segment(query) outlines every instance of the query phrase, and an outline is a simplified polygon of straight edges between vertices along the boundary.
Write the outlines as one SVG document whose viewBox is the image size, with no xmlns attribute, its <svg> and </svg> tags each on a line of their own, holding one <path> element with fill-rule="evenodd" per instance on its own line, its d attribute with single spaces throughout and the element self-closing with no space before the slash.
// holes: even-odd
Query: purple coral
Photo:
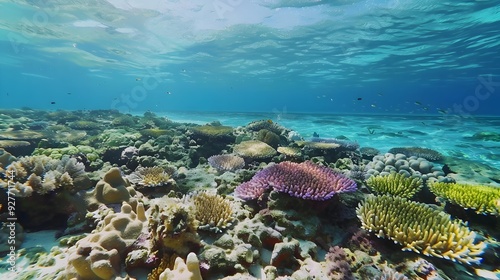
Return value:
<svg viewBox="0 0 500 280">
<path fill-rule="evenodd" d="M 271 166 L 264 169 L 255 174 L 251 180 L 242 184 L 235 189 L 236 196 L 246 200 L 256 199 L 264 193 L 266 189 L 272 188 L 276 191 L 286 193 L 292 196 L 312 200 L 327 200 L 333 197 L 337 193 L 356 191 L 356 183 L 351 179 L 326 167 L 317 165 L 309 161 L 301 163 L 297 163 L 285 161 Z"/>
</svg>

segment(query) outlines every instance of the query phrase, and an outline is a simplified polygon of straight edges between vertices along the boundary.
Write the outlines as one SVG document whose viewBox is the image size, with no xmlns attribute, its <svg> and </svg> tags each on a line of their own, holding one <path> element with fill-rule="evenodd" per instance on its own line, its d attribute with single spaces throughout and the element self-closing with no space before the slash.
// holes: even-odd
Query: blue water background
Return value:
<svg viewBox="0 0 500 280">
<path fill-rule="evenodd" d="M 70 2 L 54 4 L 45 1 L 0 3 L 0 91 L 2 108 L 30 107 L 40 109 L 118 109 L 124 112 L 141 111 L 195 111 L 270 112 L 277 111 L 344 114 L 349 113 L 375 114 L 474 115 L 499 115 L 500 93 L 500 9 L 495 1 L 341 1 L 232 1 L 232 6 L 216 6 L 220 2 L 147 1 L 143 3 L 113 0 L 97 2 L 94 6 Z"/>
</svg>

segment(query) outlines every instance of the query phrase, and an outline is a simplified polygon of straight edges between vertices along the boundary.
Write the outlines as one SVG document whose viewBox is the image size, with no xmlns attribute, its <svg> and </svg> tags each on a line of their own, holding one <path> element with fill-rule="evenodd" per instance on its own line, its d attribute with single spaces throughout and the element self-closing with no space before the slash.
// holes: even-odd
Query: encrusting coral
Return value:
<svg viewBox="0 0 500 280">
<path fill-rule="evenodd" d="M 355 181 L 340 174 L 327 167 L 317 165 L 309 161 L 299 163 L 295 163 L 287 161 L 272 165 L 256 173 L 251 180 L 240 185 L 235 190 L 235 194 L 240 198 L 247 200 L 255 199 L 261 196 L 267 189 L 272 188 L 276 191 L 288 194 L 295 197 L 312 200 L 327 200 L 333 197 L 336 193 L 351 192 L 357 189 Z"/>
<path fill-rule="evenodd" d="M 454 183 L 433 182 L 429 187 L 430 191 L 437 196 L 445 199 L 466 209 L 470 208 L 475 210 L 478 214 L 489 214 L 499 216 L 500 214 L 500 188 L 492 186 L 482 185 L 473 185 Z"/>
<path fill-rule="evenodd" d="M 482 260 L 478 256 L 482 254 L 486 244 L 482 242 L 475 243 L 476 233 L 472 231 L 460 221 L 452 221 L 450 215 L 434 209 L 425 204 L 411 201 L 404 198 L 384 195 L 382 196 L 370 196 L 356 208 L 357 215 L 361 222 L 363 229 L 373 232 L 380 238 L 388 238 L 404 246 L 402 250 L 409 250 L 429 256 L 433 256 L 467 264 L 478 264 Z"/>
<path fill-rule="evenodd" d="M 228 171 L 234 171 L 243 168 L 245 165 L 244 159 L 241 157 L 234 155 L 225 154 L 223 155 L 214 155 L 208 158 L 208 163 L 219 172 Z"/>
<path fill-rule="evenodd" d="M 388 194 L 401 197 L 408 198 L 412 197 L 422 188 L 423 184 L 421 178 L 410 177 L 406 177 L 405 175 L 397 173 L 393 173 L 383 176 L 378 175 L 370 177 L 366 182 L 367 186 L 374 191 L 379 194 Z"/>
</svg>

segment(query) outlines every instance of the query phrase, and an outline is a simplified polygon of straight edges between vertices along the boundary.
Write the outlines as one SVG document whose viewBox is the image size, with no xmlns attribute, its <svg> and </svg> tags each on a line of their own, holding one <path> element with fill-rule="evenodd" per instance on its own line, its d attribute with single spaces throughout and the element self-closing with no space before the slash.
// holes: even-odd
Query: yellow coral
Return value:
<svg viewBox="0 0 500 280">
<path fill-rule="evenodd" d="M 403 198 L 385 195 L 381 196 L 370 196 L 357 207 L 357 216 L 361 220 L 363 228 L 375 233 L 380 238 L 388 238 L 404 246 L 402 250 L 409 250 L 429 256 L 434 256 L 468 264 L 481 262 L 480 256 L 486 246 L 483 242 L 475 243 L 476 234 L 472 231 L 459 220 L 452 221 L 450 215 L 432 208 L 426 204 L 414 202 Z"/>
<path fill-rule="evenodd" d="M 232 203 L 225 198 L 219 195 L 215 194 L 211 194 L 207 192 L 200 192 L 193 194 L 191 198 L 193 202 L 195 210 L 195 217 L 200 223 L 200 228 L 205 229 L 212 230 L 218 232 L 227 227 L 228 227 L 233 219 Z"/>
<path fill-rule="evenodd" d="M 474 209 L 478 213 L 483 214 L 500 215 L 500 206 L 498 202 L 500 199 L 500 188 L 486 185 L 472 185 L 453 183 L 433 182 L 435 183 L 430 184 L 429 188 L 436 196 L 441 197 L 451 202 L 467 209 L 468 208 Z"/>
<path fill-rule="evenodd" d="M 366 182 L 367 186 L 371 189 L 379 194 L 388 194 L 406 198 L 410 198 L 422 188 L 422 180 L 418 178 L 407 177 L 401 174 L 393 173 L 385 176 L 373 176 L 369 178 Z"/>
<path fill-rule="evenodd" d="M 167 173 L 162 167 L 157 166 L 153 167 L 147 167 L 143 169 L 139 172 L 143 175 L 143 182 L 142 182 L 144 185 L 153 186 L 161 185 L 167 183 L 167 182 L 170 178 L 170 174 Z"/>
</svg>

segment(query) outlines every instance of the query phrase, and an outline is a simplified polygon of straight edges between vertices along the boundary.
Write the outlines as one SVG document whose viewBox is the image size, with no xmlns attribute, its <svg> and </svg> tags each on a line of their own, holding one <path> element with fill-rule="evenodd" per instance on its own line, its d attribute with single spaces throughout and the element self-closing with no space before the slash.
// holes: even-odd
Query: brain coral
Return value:
<svg viewBox="0 0 500 280">
<path fill-rule="evenodd" d="M 370 177 L 366 182 L 367 186 L 371 189 L 379 194 L 388 194 L 402 197 L 406 198 L 410 198 L 421 189 L 423 184 L 421 179 L 417 177 L 406 177 L 405 175 L 397 173 L 393 173 L 383 176 L 378 175 Z"/>
<path fill-rule="evenodd" d="M 251 180 L 242 184 L 236 188 L 235 193 L 238 197 L 248 200 L 257 198 L 264 193 L 265 189 L 272 188 L 276 191 L 286 193 L 293 196 L 305 199 L 316 200 L 327 200 L 337 193 L 356 191 L 356 183 L 343 175 L 335 172 L 329 168 L 317 165 L 309 161 L 301 163 L 295 163 L 286 161 L 268 167 L 256 173 Z"/>
<path fill-rule="evenodd" d="M 380 238 L 388 238 L 404 246 L 402 250 L 411 250 L 429 256 L 433 256 L 467 264 L 481 262 L 480 256 L 486 246 L 483 242 L 475 243 L 476 233 L 472 231 L 460 221 L 452 221 L 450 215 L 434 209 L 425 204 L 410 201 L 404 198 L 384 195 L 382 196 L 370 196 L 362 203 L 358 207 L 356 211 L 364 229 L 374 232 Z"/>
<path fill-rule="evenodd" d="M 492 186 L 482 185 L 472 185 L 452 183 L 433 182 L 435 183 L 430 184 L 429 188 L 436 196 L 445 198 L 447 200 L 462 207 L 474 209 L 477 213 L 484 214 L 489 214 L 499 216 L 500 214 L 500 188 Z"/>
<path fill-rule="evenodd" d="M 208 162 L 212 167 L 221 172 L 224 171 L 232 171 L 240 169 L 244 167 L 245 165 L 244 159 L 238 156 L 234 155 L 230 155 L 226 154 L 227 155 L 215 155 L 208 158 Z"/>
<path fill-rule="evenodd" d="M 235 145 L 233 149 L 234 153 L 235 153 L 245 158 L 254 159 L 262 159 L 269 158 L 275 155 L 277 152 L 276 150 L 267 144 L 261 141 L 255 140 L 247 140 L 249 141 L 244 141 L 239 144 Z"/>
<path fill-rule="evenodd" d="M 398 153 L 406 155 L 408 157 L 414 156 L 426 159 L 430 161 L 439 161 L 443 159 L 443 155 L 440 153 L 434 150 L 428 148 L 418 147 L 396 147 L 389 150 L 389 153 L 398 154 Z"/>
</svg>

